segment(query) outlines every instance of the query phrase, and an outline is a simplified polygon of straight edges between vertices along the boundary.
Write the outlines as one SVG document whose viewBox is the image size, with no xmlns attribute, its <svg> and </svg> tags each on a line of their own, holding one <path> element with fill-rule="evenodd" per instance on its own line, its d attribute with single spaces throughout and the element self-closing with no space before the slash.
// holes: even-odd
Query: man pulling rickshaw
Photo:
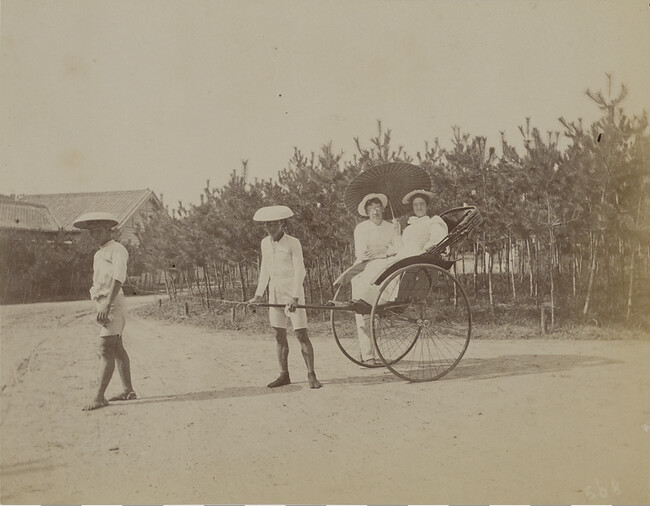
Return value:
<svg viewBox="0 0 650 506">
<path fill-rule="evenodd" d="M 433 198 L 430 176 L 423 169 L 407 163 L 398 162 L 379 165 L 360 173 L 346 189 L 344 200 L 348 211 L 369 217 L 355 228 L 355 263 L 340 275 L 334 283 L 337 289 L 334 299 L 325 305 L 306 305 L 303 298 L 294 295 L 288 300 L 270 299 L 269 303 L 261 303 L 260 287 L 265 288 L 261 274 L 256 297 L 249 302 L 290 313 L 298 309 L 330 310 L 331 314 L 331 328 L 337 344 L 346 357 L 363 367 L 386 367 L 398 376 L 409 381 L 431 381 L 447 375 L 459 362 L 466 350 L 471 336 L 471 310 L 463 287 L 449 271 L 455 260 L 445 258 L 451 247 L 458 245 L 482 221 L 476 207 L 456 208 L 434 216 L 427 215 Z M 409 211 L 413 213 L 401 236 L 396 219 Z M 313 350 L 310 369 L 309 353 L 305 356 L 311 388 L 319 388 L 312 382 Z M 281 376 L 271 385 L 288 384 L 288 370 L 285 376 L 281 359 Z M 282 358 L 285 348 L 278 340 L 278 358 Z"/>
</svg>

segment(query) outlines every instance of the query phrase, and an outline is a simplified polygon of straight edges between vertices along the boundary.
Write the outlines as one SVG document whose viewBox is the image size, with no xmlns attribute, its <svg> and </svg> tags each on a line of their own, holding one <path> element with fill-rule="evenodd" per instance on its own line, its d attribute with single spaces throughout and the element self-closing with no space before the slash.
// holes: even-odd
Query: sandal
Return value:
<svg viewBox="0 0 650 506">
<path fill-rule="evenodd" d="M 109 401 L 124 401 L 137 399 L 137 394 L 133 391 L 129 391 L 131 392 L 124 392 L 118 395 L 114 396 L 109 399 Z"/>
</svg>

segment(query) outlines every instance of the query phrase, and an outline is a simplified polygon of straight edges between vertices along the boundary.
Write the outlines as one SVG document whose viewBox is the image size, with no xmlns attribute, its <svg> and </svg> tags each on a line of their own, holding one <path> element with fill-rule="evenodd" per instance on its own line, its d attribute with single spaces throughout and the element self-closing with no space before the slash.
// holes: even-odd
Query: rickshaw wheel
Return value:
<svg viewBox="0 0 650 506">
<path fill-rule="evenodd" d="M 332 310 L 330 319 L 332 332 L 338 346 L 344 355 L 354 363 L 364 367 L 372 368 L 383 367 L 381 363 L 373 365 L 363 364 L 361 361 L 361 355 L 354 311 Z M 351 287 L 349 283 L 345 285 L 339 285 L 333 300 L 336 302 L 346 302 L 351 300 Z M 368 330 L 370 333 L 370 326 L 368 323 Z"/>
<path fill-rule="evenodd" d="M 434 381 L 446 375 L 459 363 L 469 344 L 472 326 L 470 305 L 462 285 L 447 271 L 435 265 L 420 263 L 401 268 L 393 273 L 382 283 L 371 314 L 372 335 L 381 359 L 386 367 L 399 377 L 412 382 Z"/>
</svg>

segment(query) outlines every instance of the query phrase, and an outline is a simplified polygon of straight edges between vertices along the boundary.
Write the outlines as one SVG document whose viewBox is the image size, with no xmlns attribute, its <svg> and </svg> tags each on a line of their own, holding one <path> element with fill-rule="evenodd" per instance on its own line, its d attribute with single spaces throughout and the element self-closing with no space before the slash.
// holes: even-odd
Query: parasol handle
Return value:
<svg viewBox="0 0 650 506">
<path fill-rule="evenodd" d="M 394 223 L 395 219 L 394 212 L 392 207 L 392 203 L 390 199 L 388 199 L 389 205 L 391 212 L 392 219 L 392 223 Z"/>
<path fill-rule="evenodd" d="M 393 226 L 396 222 L 394 213 L 390 199 L 388 200 L 390 209 L 391 210 L 392 220 Z M 397 232 L 401 234 L 401 232 L 399 228 L 399 223 L 398 226 Z"/>
</svg>

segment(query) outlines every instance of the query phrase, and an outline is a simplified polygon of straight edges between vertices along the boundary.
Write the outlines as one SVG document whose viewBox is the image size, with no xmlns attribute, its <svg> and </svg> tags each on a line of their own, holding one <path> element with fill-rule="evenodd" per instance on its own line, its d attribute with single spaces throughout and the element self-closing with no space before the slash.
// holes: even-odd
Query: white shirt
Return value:
<svg viewBox="0 0 650 506">
<path fill-rule="evenodd" d="M 267 235 L 261 242 L 262 258 L 256 295 L 262 296 L 267 286 L 269 287 L 269 302 L 284 304 L 289 303 L 293 297 L 297 297 L 300 301 L 304 301 L 304 292 L 303 283 L 306 273 L 300 241 L 296 238 L 284 233 L 278 242 L 274 241 Z"/>
<path fill-rule="evenodd" d="M 110 295 L 112 281 L 116 280 L 122 283 L 126 282 L 127 272 L 127 264 L 129 256 L 127 249 L 121 244 L 111 240 L 101 246 L 94 256 L 93 267 L 93 284 L 90 290 L 91 299 L 96 300 L 101 297 Z"/>
<path fill-rule="evenodd" d="M 421 217 L 414 216 L 410 217 L 402 235 L 402 243 L 398 251 L 397 256 L 403 258 L 410 256 L 421 254 L 441 241 L 448 235 L 448 228 L 443 219 L 438 216 L 429 217 L 425 215 Z"/>
<path fill-rule="evenodd" d="M 386 221 L 382 221 L 381 225 L 377 225 L 370 220 L 367 220 L 357 225 L 354 231 L 354 243 L 356 259 L 357 263 L 364 260 L 363 256 L 368 247 L 384 252 L 387 257 L 395 254 L 399 241 L 399 235 L 394 229 L 392 224 Z"/>
</svg>

